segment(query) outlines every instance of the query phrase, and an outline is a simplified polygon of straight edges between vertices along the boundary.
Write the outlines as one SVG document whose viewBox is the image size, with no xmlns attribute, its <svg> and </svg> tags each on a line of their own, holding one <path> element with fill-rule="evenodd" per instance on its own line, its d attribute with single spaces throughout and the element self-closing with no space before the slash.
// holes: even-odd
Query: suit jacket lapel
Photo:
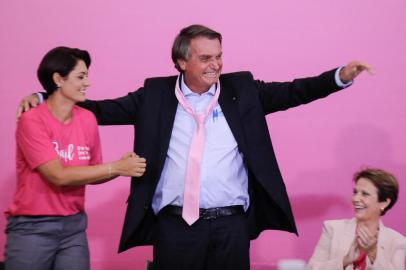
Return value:
<svg viewBox="0 0 406 270">
<path fill-rule="evenodd" d="M 159 118 L 160 124 L 160 140 L 161 144 L 159 158 L 159 172 L 163 171 L 162 170 L 163 166 L 169 146 L 169 144 L 176 114 L 178 102 L 175 95 L 175 86 L 177 77 L 171 77 L 168 82 L 163 88 L 160 92 L 161 97 L 156 97 L 162 100 L 162 105 L 160 109 L 160 120 Z"/>
<path fill-rule="evenodd" d="M 219 103 L 221 107 L 222 111 L 231 130 L 233 135 L 237 142 L 240 148 L 244 148 L 245 148 L 245 144 L 243 139 L 243 135 L 238 106 L 239 102 L 239 98 L 236 90 L 231 88 L 224 84 L 221 84 L 221 92 L 219 98 Z M 244 149 L 239 150 L 245 152 Z"/>
</svg>

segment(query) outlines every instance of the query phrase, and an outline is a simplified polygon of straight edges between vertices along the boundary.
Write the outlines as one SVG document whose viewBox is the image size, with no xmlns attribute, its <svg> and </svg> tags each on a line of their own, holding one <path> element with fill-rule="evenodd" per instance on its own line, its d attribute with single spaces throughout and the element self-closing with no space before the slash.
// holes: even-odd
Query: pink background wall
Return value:
<svg viewBox="0 0 406 270">
<path fill-rule="evenodd" d="M 406 4 L 404 0 L 383 1 L 353 0 L 332 1 L 318 0 L 204 1 L 161 0 L 153 1 L 118 1 L 40 0 L 36 1 L 0 0 L 0 97 L 1 101 L 0 164 L 0 210 L 5 210 L 10 202 L 15 183 L 14 150 L 15 111 L 20 99 L 29 93 L 40 89 L 35 72 L 41 58 L 49 49 L 59 45 L 73 46 L 89 50 L 93 58 L 90 74 L 92 85 L 88 92 L 89 97 L 95 99 L 121 96 L 140 87 L 145 77 L 176 74 L 170 59 L 171 42 L 181 28 L 192 23 L 205 24 L 223 33 L 224 72 L 251 70 L 256 78 L 267 80 L 288 80 L 302 76 L 313 75 L 355 59 L 365 60 L 375 67 L 376 76 L 362 74 L 351 88 L 321 101 L 286 112 L 275 113 L 268 118 L 269 126 L 282 173 L 285 179 L 301 237 L 281 232 L 265 232 L 251 245 L 252 264 L 274 263 L 281 258 L 299 258 L 308 259 L 319 236 L 323 220 L 352 216 L 350 200 L 352 186 L 351 179 L 353 172 L 366 165 L 382 167 L 395 173 L 400 179 L 402 189 L 397 206 L 383 219 L 386 225 L 406 234 L 405 202 L 406 152 L 406 107 L 403 103 L 406 98 L 405 79 L 406 49 L 406 22 L 404 18 Z M 104 185 L 88 187 L 87 206 L 89 217 L 88 233 L 93 269 L 143 269 L 145 260 L 151 258 L 151 248 L 136 248 L 122 254 L 116 254 L 129 188 L 129 178 L 122 178 Z M 100 127 L 105 161 L 118 158 L 122 153 L 132 149 L 132 127 Z M 4 249 L 5 235 L 0 233 L 0 254 Z M 0 218 L 0 231 L 4 230 L 6 220 Z"/>
</svg>

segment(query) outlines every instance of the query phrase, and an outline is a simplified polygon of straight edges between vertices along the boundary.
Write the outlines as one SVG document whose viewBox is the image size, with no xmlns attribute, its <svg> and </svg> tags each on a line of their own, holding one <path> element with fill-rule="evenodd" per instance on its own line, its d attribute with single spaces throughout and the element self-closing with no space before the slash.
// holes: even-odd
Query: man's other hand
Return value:
<svg viewBox="0 0 406 270">
<path fill-rule="evenodd" d="M 363 62 L 357 61 L 351 61 L 351 62 L 347 64 L 344 68 L 342 68 L 339 75 L 342 82 L 346 84 L 352 81 L 361 73 L 366 70 L 369 74 L 373 75 L 374 73 L 373 69 L 372 68 L 369 64 Z"/>
</svg>

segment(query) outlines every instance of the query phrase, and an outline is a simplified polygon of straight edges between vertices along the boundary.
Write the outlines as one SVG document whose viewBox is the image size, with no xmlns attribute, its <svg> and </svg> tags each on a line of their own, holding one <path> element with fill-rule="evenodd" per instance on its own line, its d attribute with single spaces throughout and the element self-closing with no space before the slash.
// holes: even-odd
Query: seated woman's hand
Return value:
<svg viewBox="0 0 406 270">
<path fill-rule="evenodd" d="M 364 225 L 359 225 L 357 229 L 357 240 L 359 247 L 365 251 L 372 262 L 374 261 L 376 257 L 377 245 L 377 241 L 378 231 L 372 232 L 369 228 Z"/>
<path fill-rule="evenodd" d="M 343 266 L 344 268 L 356 261 L 359 255 L 359 247 L 357 242 L 357 238 L 355 238 L 352 243 L 346 255 L 344 256 L 343 261 Z"/>
<path fill-rule="evenodd" d="M 364 225 L 358 225 L 357 232 L 356 231 L 357 238 L 357 242 L 360 248 L 366 251 L 367 253 L 375 248 L 377 243 L 377 236 L 378 232 L 372 232 L 369 228 Z"/>
</svg>

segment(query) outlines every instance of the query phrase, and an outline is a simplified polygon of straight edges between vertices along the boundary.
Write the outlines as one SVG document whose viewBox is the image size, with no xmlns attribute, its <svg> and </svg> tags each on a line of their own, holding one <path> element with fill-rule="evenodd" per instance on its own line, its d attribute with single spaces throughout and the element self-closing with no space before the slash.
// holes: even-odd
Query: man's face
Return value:
<svg viewBox="0 0 406 270">
<path fill-rule="evenodd" d="M 205 37 L 199 37 L 191 40 L 189 51 L 189 56 L 188 60 L 178 60 L 179 65 L 184 72 L 186 85 L 194 92 L 201 94 L 207 91 L 212 85 L 218 81 L 222 68 L 222 50 L 220 42 L 218 39 L 209 39 Z"/>
</svg>

